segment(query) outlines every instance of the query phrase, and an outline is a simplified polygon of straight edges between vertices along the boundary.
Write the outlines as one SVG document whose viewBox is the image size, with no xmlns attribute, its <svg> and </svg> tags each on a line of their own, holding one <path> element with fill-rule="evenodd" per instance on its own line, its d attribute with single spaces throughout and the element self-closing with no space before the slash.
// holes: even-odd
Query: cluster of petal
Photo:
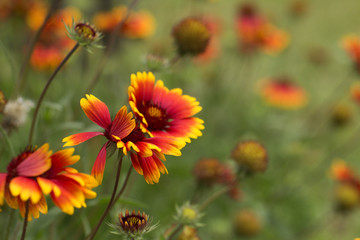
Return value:
<svg viewBox="0 0 360 240">
<path fill-rule="evenodd" d="M 191 138 L 195 139 L 202 134 L 200 130 L 204 129 L 203 120 L 200 119 L 193 116 L 202 110 L 195 98 L 187 95 L 182 95 L 182 90 L 178 88 L 169 90 L 169 89 L 165 87 L 163 81 L 159 80 L 155 83 L 155 77 L 151 72 L 147 73 L 145 72 L 141 73 L 139 71 L 136 75 L 134 74 L 131 75 L 131 85 L 128 89 L 129 103 L 136 117 L 140 122 L 141 129 L 153 136 L 164 137 L 175 137 L 189 143 Z"/>
<path fill-rule="evenodd" d="M 261 82 L 261 94 L 263 98 L 267 104 L 272 106 L 288 110 L 293 110 L 298 109 L 306 105 L 307 101 L 307 94 L 305 90 L 299 86 L 291 82 L 287 77 L 286 79 L 282 78 L 276 78 L 272 79 L 268 79 Z"/>
<path fill-rule="evenodd" d="M 248 4 L 241 7 L 239 12 L 236 17 L 236 28 L 238 36 L 239 37 L 242 50 L 246 52 L 251 52 L 255 50 L 261 50 L 269 54 L 274 54 L 278 53 L 284 49 L 288 45 L 289 41 L 289 37 L 287 33 L 279 29 L 270 23 L 265 17 L 258 13 L 256 8 L 253 6 Z"/>
<path fill-rule="evenodd" d="M 152 35 L 155 29 L 155 21 L 153 16 L 147 11 L 139 11 L 130 13 L 120 30 L 120 33 L 129 38 L 146 38 Z M 93 21 L 96 27 L 101 31 L 105 33 L 108 33 L 114 30 L 117 26 L 127 15 L 127 8 L 124 6 L 119 6 L 112 9 L 111 11 L 98 13 L 94 18 Z"/>
<path fill-rule="evenodd" d="M 102 147 L 92 168 L 92 174 L 101 184 L 106 162 L 107 148 L 114 144 L 123 151 L 124 155 L 129 155 L 135 169 L 139 174 L 144 175 L 145 180 L 149 183 L 159 182 L 160 173 L 167 173 L 167 169 L 162 162 L 166 160 L 164 154 L 177 156 L 181 155 L 180 149 L 184 146 L 184 143 L 174 138 L 160 137 L 147 137 L 145 133 L 141 131 L 139 125 L 136 123 L 132 113 L 128 113 L 126 106 L 122 106 L 112 121 L 107 106 L 93 95 L 86 95 L 86 98 L 81 99 L 80 104 L 87 117 L 99 126 L 105 130 L 102 132 L 88 132 L 75 134 L 63 139 L 65 146 L 72 146 L 77 145 L 93 137 L 100 135 L 106 137 L 107 141 Z"/>
<path fill-rule="evenodd" d="M 342 41 L 342 45 L 352 59 L 358 71 L 359 69 L 360 71 L 360 37 L 354 34 L 350 34 L 350 35 L 345 36 Z"/>
<path fill-rule="evenodd" d="M 41 34 L 38 42 L 35 46 L 33 54 L 31 57 L 30 62 L 34 69 L 39 70 L 51 70 L 58 66 L 67 53 L 76 42 L 67 37 L 65 25 L 71 25 L 73 18 L 80 19 L 80 14 L 78 10 L 69 6 L 68 8 L 62 9 L 56 12 L 49 20 Z M 47 14 L 47 7 L 40 5 L 31 10 L 28 15 L 27 22 L 31 30 L 36 31 L 41 25 Z"/>
<path fill-rule="evenodd" d="M 88 174 L 78 173 L 76 169 L 69 167 L 79 160 L 79 156 L 73 155 L 74 149 L 70 148 L 53 153 L 49 149 L 49 145 L 45 144 L 36 150 L 28 149 L 10 162 L 7 168 L 7 173 L 0 173 L 0 205 L 3 205 L 4 199 L 10 207 L 20 210 L 21 215 L 24 216 L 26 203 L 27 201 L 29 205 L 29 221 L 33 218 L 38 218 L 40 213 L 47 214 L 47 204 L 45 200 L 45 195 L 50 195 L 55 205 L 59 207 L 65 213 L 70 214 L 74 214 L 74 207 L 79 208 L 86 207 L 85 199 L 96 198 L 96 193 L 90 190 L 98 185 L 95 179 Z"/>
</svg>

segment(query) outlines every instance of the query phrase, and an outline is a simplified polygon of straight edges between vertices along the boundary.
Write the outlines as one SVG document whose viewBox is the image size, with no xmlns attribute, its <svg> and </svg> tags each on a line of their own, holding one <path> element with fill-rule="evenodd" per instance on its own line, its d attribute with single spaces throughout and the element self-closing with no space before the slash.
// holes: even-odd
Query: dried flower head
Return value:
<svg viewBox="0 0 360 240">
<path fill-rule="evenodd" d="M 75 41 L 80 45 L 87 48 L 90 47 L 102 47 L 101 45 L 95 44 L 102 38 L 102 34 L 96 30 L 94 26 L 90 25 L 89 23 L 80 21 L 75 23 L 73 19 L 72 24 L 72 26 L 65 25 L 67 32 L 69 38 Z"/>
<path fill-rule="evenodd" d="M 238 143 L 232 152 L 232 158 L 237 162 L 240 167 L 240 168 L 244 168 L 248 173 L 263 172 L 267 169 L 268 160 L 267 157 L 267 151 L 263 145 L 256 141 L 245 141 Z"/>
<path fill-rule="evenodd" d="M 186 18 L 176 25 L 173 29 L 172 34 L 175 40 L 179 54 L 182 55 L 188 54 L 193 55 L 197 55 L 204 52 L 208 44 L 211 37 L 210 31 L 202 21 L 198 19 L 194 18 Z"/>
<path fill-rule="evenodd" d="M 4 108 L 6 103 L 7 103 L 7 101 L 5 97 L 5 96 L 1 90 L 0 91 L 0 113 L 2 112 Z"/>
<path fill-rule="evenodd" d="M 25 124 L 27 117 L 28 113 L 34 105 L 33 101 L 28 100 L 24 100 L 24 99 L 20 97 L 15 100 L 8 101 L 5 105 L 3 110 L 3 114 L 4 116 L 2 124 L 5 129 L 10 132 L 14 129 L 16 129 Z"/>
<path fill-rule="evenodd" d="M 335 198 L 336 210 L 340 211 L 341 212 L 347 212 L 359 206 L 360 200 L 360 193 L 358 189 L 350 184 L 342 183 L 337 186 L 335 190 Z"/>
<path fill-rule="evenodd" d="M 255 213 L 251 210 L 241 210 L 237 212 L 236 212 L 233 223 L 235 232 L 240 236 L 248 237 L 257 235 L 260 231 L 262 227 L 259 219 Z"/>
<path fill-rule="evenodd" d="M 187 202 L 180 207 L 176 206 L 176 214 L 175 219 L 180 223 L 185 225 L 194 226 L 202 226 L 202 225 L 199 221 L 203 214 L 199 212 L 198 207 L 197 205 L 193 205 L 188 202 Z"/>
<path fill-rule="evenodd" d="M 117 230 L 116 232 L 112 232 L 112 233 L 120 235 L 124 235 L 128 238 L 125 239 L 142 239 L 142 235 L 147 233 L 151 231 L 156 228 L 159 224 L 152 225 L 148 215 L 139 211 L 136 213 L 134 209 L 131 214 L 127 209 L 124 213 L 119 213 L 118 218 L 119 222 L 115 225 L 110 225 L 113 227 Z"/>
</svg>

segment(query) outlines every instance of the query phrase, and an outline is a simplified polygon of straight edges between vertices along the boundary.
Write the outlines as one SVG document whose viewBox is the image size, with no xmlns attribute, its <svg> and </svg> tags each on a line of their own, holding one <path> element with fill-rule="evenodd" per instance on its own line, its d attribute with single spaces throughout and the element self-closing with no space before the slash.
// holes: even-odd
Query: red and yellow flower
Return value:
<svg viewBox="0 0 360 240">
<path fill-rule="evenodd" d="M 45 195 L 50 194 L 53 201 L 61 210 L 68 214 L 73 214 L 75 208 L 86 207 L 85 199 L 93 198 L 97 195 L 91 189 L 97 186 L 96 180 L 88 174 L 78 173 L 76 169 L 67 167 L 79 161 L 79 156 L 73 156 L 74 149 L 71 148 L 59 151 L 53 154 L 49 149 L 49 145 L 45 144 L 37 149 L 29 148 L 11 161 L 7 167 L 7 173 L 0 173 L 0 205 L 3 205 L 4 199 L 10 207 L 20 210 L 21 215 L 24 217 L 27 201 L 29 205 L 29 212 L 28 219 L 38 218 L 40 212 L 46 214 L 48 210 Z"/>
<path fill-rule="evenodd" d="M 202 110 L 195 98 L 187 95 L 182 95 L 182 90 L 178 88 L 170 90 L 164 86 L 163 81 L 159 80 L 155 84 L 155 77 L 151 72 L 147 73 L 146 72 L 142 73 L 138 72 L 137 75 L 133 74 L 131 76 L 131 85 L 128 89 L 129 103 L 136 117 L 140 122 L 140 126 L 143 131 L 148 133 L 153 136 L 164 137 L 173 137 L 181 139 L 186 142 L 191 142 L 190 137 L 195 139 L 202 134 L 200 130 L 204 129 L 203 120 L 200 119 L 193 116 Z"/>
<path fill-rule="evenodd" d="M 269 54 L 274 54 L 278 53 L 284 49 L 288 45 L 289 37 L 287 33 L 277 28 L 270 23 L 265 17 L 258 13 L 257 9 L 252 4 L 246 4 L 241 7 L 239 12 L 236 18 L 236 28 L 240 41 L 242 50 L 246 52 L 251 52 L 260 49 Z"/>
<path fill-rule="evenodd" d="M 281 77 L 276 79 L 269 79 L 262 82 L 260 91 L 262 96 L 267 104 L 284 109 L 298 109 L 304 106 L 307 102 L 307 95 L 304 89 L 291 82 L 289 79 Z"/>
<path fill-rule="evenodd" d="M 358 71 L 359 70 L 360 72 L 360 37 L 354 34 L 349 34 L 343 38 L 342 43 L 343 48 L 347 51 L 349 55 L 352 59 Z"/>
<path fill-rule="evenodd" d="M 128 113 L 125 105 L 118 112 L 112 121 L 107 106 L 93 95 L 86 95 L 86 99 L 82 98 L 80 103 L 83 110 L 89 119 L 104 129 L 104 132 L 88 132 L 75 134 L 63 139 L 63 142 L 66 142 L 64 146 L 72 146 L 77 145 L 93 137 L 100 135 L 106 137 L 108 141 L 104 144 L 99 153 L 92 169 L 92 175 L 101 183 L 103 176 L 106 160 L 107 148 L 116 144 L 117 148 L 121 149 L 125 155 L 130 155 L 133 166 L 138 173 L 144 176 L 145 180 L 149 183 L 158 182 L 160 177 L 160 173 L 167 173 L 167 169 L 162 162 L 166 160 L 164 154 L 179 156 L 181 155 L 180 150 L 185 144 L 174 138 L 160 137 L 162 136 L 148 138 L 146 134 L 140 130 L 140 126 L 134 121 L 132 113 Z"/>
<path fill-rule="evenodd" d="M 146 11 L 135 12 L 131 13 L 120 30 L 120 33 L 125 35 L 126 37 L 133 38 L 144 38 L 148 37 L 152 35 L 155 29 L 155 21 L 153 15 Z M 120 21 L 122 21 L 126 17 L 128 9 L 124 6 L 119 6 L 112 9 L 111 11 L 98 13 L 94 18 L 93 21 L 95 25 L 99 30 L 103 32 L 108 33 L 114 30 Z"/>
</svg>

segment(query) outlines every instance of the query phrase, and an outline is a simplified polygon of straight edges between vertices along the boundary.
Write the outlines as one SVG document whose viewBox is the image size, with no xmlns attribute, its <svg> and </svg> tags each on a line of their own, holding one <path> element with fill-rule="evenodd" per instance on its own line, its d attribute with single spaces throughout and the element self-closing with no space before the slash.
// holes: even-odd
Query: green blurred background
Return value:
<svg viewBox="0 0 360 240">
<path fill-rule="evenodd" d="M 205 216 L 200 220 L 205 225 L 197 230 L 201 239 L 247 239 L 234 235 L 232 222 L 235 211 L 246 208 L 254 210 L 260 217 L 263 227 L 259 235 L 251 239 L 281 240 L 304 239 L 310 240 L 353 239 L 360 236 L 358 210 L 345 215 L 334 211 L 334 181 L 330 176 L 330 167 L 334 158 L 342 158 L 360 174 L 358 143 L 360 138 L 359 106 L 351 100 L 349 93 L 350 86 L 360 78 L 347 54 L 340 46 L 341 39 L 346 33 L 360 33 L 360 4 L 359 0 L 335 1 L 321 0 L 303 1 L 307 10 L 300 16 L 294 16 L 291 11 L 293 0 L 265 0 L 251 1 L 278 27 L 288 32 L 290 36 L 290 45 L 276 57 L 260 53 L 250 59 L 240 54 L 234 23 L 237 6 L 246 1 L 154 0 L 139 2 L 134 9 L 146 9 L 153 14 L 156 21 L 156 31 L 152 37 L 142 40 L 121 39 L 104 69 L 101 80 L 92 93 L 107 104 L 113 116 L 122 105 L 127 104 L 127 88 L 130 82 L 130 74 L 149 70 L 143 60 L 147 53 L 160 49 L 167 59 L 176 55 L 171 34 L 172 27 L 182 19 L 189 16 L 206 15 L 217 17 L 221 23 L 221 54 L 217 59 L 205 64 L 196 63 L 190 58 L 184 58 L 171 67 L 155 73 L 156 78 L 164 81 L 168 88 L 181 87 L 185 93 L 197 98 L 203 108 L 198 116 L 205 121 L 204 135 L 182 149 L 182 157 L 167 157 L 168 175 L 162 175 L 158 184 L 149 185 L 134 171 L 125 193 L 106 222 L 114 222 L 119 211 L 126 209 L 141 209 L 161 225 L 144 239 L 158 239 L 174 220 L 175 207 L 191 199 L 197 187 L 191 170 L 199 158 L 217 158 L 224 162 L 230 162 L 231 151 L 239 140 L 256 139 L 268 149 L 269 165 L 265 173 L 255 175 L 241 182 L 242 201 L 236 202 L 223 195 L 205 210 Z M 61 139 L 73 133 L 98 129 L 82 112 L 79 101 L 83 97 L 104 49 L 95 49 L 92 54 L 80 49 L 56 78 L 45 98 L 38 123 L 34 143 L 40 145 L 48 141 L 53 150 L 61 149 Z M 99 197 L 88 201 L 88 207 L 76 210 L 72 217 L 62 213 L 48 199 L 49 213 L 29 223 L 27 239 L 83 239 L 85 234 L 96 222 L 106 205 L 113 187 L 115 156 L 107 161 L 103 184 L 95 189 Z M 0 23 L 0 88 L 10 99 L 23 56 L 24 48 L 29 38 L 29 31 L 22 31 L 26 26 L 20 19 L 10 18 Z M 256 88 L 260 79 L 287 74 L 308 91 L 309 103 L 303 109 L 292 111 L 279 110 L 268 106 L 263 102 Z M 76 167 L 88 174 L 104 140 L 99 137 L 76 147 L 76 153 L 82 157 Z M 36 102 L 50 73 L 30 70 L 23 97 Z M 339 103 L 346 104 L 351 110 L 351 120 L 346 126 L 336 127 L 331 121 L 333 107 Z M 89 21 L 101 7 L 100 1 L 73 0 L 64 4 L 77 7 Z M 30 119 L 26 125 L 11 134 L 10 139 L 17 154 L 26 146 L 30 123 Z M 5 142 L 2 138 L 0 144 L 1 160 L 0 164 L 2 173 L 12 156 Z M 121 239 L 109 233 L 110 227 L 104 223 L 95 239 Z M 316 64 L 309 60 L 309 54 L 320 49 L 326 59 L 325 64 Z M 1 226 L 6 226 L 9 209 L 5 205 L 0 216 Z M 121 175 L 124 179 L 130 161 L 126 161 Z M 130 1 L 111 1 L 112 6 L 126 4 Z M 20 226 L 14 222 L 11 232 Z"/>
</svg>

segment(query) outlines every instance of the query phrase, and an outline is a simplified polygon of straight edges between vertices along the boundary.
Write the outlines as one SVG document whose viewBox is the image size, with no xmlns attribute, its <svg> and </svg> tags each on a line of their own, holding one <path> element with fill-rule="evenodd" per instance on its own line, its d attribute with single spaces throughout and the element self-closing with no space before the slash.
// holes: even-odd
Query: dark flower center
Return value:
<svg viewBox="0 0 360 240">
<path fill-rule="evenodd" d="M 125 216 L 121 216 L 120 219 L 120 224 L 123 230 L 129 232 L 137 232 L 142 230 L 146 227 L 147 223 L 147 219 L 144 217 L 138 214 L 130 214 L 132 215 Z"/>
<path fill-rule="evenodd" d="M 77 23 L 74 28 L 77 33 L 79 35 L 89 39 L 97 37 L 96 36 L 96 30 L 94 28 L 87 24 L 83 23 Z"/>
<path fill-rule="evenodd" d="M 140 128 L 139 124 L 137 124 L 135 128 L 133 130 L 128 136 L 121 140 L 125 143 L 130 141 L 134 143 L 138 142 L 144 139 L 145 137 L 145 135 Z"/>
<path fill-rule="evenodd" d="M 146 120 L 148 124 L 148 127 L 149 131 L 160 130 L 165 130 L 168 124 L 169 120 L 169 119 L 165 111 L 161 108 L 155 105 L 147 105 L 149 106 L 144 106 L 144 108 L 139 112 L 143 113 Z"/>
</svg>

